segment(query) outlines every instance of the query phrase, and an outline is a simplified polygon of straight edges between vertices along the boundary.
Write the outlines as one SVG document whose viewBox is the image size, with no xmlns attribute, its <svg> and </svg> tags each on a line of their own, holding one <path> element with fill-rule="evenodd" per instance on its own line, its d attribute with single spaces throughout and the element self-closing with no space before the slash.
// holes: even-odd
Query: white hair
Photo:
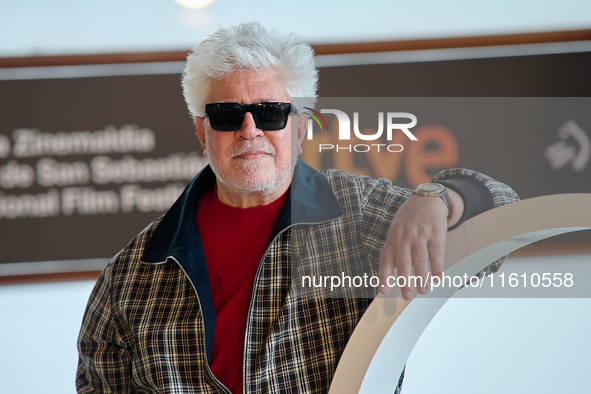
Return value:
<svg viewBox="0 0 591 394">
<path fill-rule="evenodd" d="M 182 78 L 183 93 L 192 118 L 204 115 L 205 101 L 211 91 L 212 81 L 226 77 L 233 72 L 251 70 L 259 71 L 274 70 L 279 76 L 291 98 L 306 98 L 297 102 L 312 106 L 316 103 L 318 74 L 313 50 L 309 44 L 303 42 L 292 34 L 283 34 L 276 31 L 268 31 L 257 22 L 249 22 L 227 29 L 220 29 L 199 44 L 189 53 Z"/>
</svg>

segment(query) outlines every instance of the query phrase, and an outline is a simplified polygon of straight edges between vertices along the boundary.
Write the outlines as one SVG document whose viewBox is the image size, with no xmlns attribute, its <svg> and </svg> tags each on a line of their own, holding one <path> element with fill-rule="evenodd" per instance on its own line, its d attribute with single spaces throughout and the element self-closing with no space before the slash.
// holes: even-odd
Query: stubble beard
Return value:
<svg viewBox="0 0 591 394">
<path fill-rule="evenodd" d="M 292 177 L 297 160 L 297 151 L 291 148 L 290 162 L 278 161 L 277 151 L 273 145 L 264 140 L 258 139 L 241 141 L 225 154 L 227 162 L 238 164 L 233 166 L 224 166 L 219 157 L 211 154 L 209 139 L 206 139 L 205 143 L 211 167 L 218 181 L 239 195 L 246 195 L 254 193 L 264 195 L 271 194 Z M 263 151 L 269 153 L 268 157 L 255 160 L 246 160 L 233 158 L 250 151 Z M 270 164 L 273 168 L 269 169 Z"/>
</svg>

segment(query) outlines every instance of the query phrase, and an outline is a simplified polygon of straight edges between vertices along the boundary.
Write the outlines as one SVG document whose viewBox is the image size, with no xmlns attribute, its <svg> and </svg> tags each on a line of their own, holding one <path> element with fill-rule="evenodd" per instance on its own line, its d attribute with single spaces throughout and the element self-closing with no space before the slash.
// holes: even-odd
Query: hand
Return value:
<svg viewBox="0 0 591 394">
<path fill-rule="evenodd" d="M 452 204 L 453 216 L 448 220 L 448 210 L 445 204 L 440 198 L 420 195 L 413 195 L 400 207 L 389 229 L 385 244 L 380 254 L 380 266 L 379 270 L 380 286 L 380 292 L 387 294 L 390 290 L 387 284 L 387 279 L 392 276 L 405 277 L 398 280 L 398 284 L 406 284 L 401 288 L 403 297 L 408 300 L 414 297 L 414 286 L 416 282 L 419 294 L 427 294 L 431 276 L 440 278 L 444 270 L 447 229 L 457 222 L 462 215 L 464 206 L 461 196 L 447 188 Z M 410 277 L 415 276 L 416 281 Z"/>
</svg>

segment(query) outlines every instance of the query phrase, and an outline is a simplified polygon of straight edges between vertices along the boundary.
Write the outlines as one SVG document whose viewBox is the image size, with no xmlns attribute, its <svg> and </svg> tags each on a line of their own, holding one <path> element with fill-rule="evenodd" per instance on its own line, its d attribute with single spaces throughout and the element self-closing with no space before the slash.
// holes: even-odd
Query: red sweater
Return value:
<svg viewBox="0 0 591 394">
<path fill-rule="evenodd" d="M 200 231 L 209 277 L 216 317 L 215 332 L 210 367 L 214 375 L 234 394 L 242 393 L 243 357 L 246 323 L 256 272 L 268 244 L 275 221 L 288 193 L 268 205 L 244 209 L 229 206 L 219 201 L 216 195 L 218 190 L 214 188 L 202 197 L 198 206 L 196 220 Z"/>
</svg>

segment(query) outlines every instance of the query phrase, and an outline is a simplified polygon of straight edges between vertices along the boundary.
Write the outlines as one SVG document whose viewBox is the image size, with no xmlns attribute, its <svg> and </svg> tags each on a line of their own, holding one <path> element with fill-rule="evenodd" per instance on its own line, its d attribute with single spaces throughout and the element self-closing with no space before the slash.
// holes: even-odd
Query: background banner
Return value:
<svg viewBox="0 0 591 394">
<path fill-rule="evenodd" d="M 559 193 L 590 192 L 589 136 L 591 132 L 590 104 L 591 76 L 576 72 L 591 59 L 589 53 L 504 58 L 320 68 L 320 97 L 347 96 L 339 98 L 321 98 L 315 109 L 326 120 L 326 131 L 313 118 L 311 139 L 305 139 L 303 159 L 316 168 L 334 167 L 350 172 L 388 178 L 401 186 L 412 187 L 429 180 L 438 170 L 456 166 L 478 170 L 514 187 L 522 198 Z M 151 221 L 166 211 L 187 183 L 206 163 L 181 93 L 179 74 L 164 74 L 44 79 L 0 80 L 0 263 L 105 258 L 112 256 Z M 376 139 L 366 139 L 377 132 L 380 116 L 387 128 L 389 113 L 413 114 L 417 123 L 407 128 L 416 140 L 399 129 L 392 129 L 390 140 L 386 128 Z M 336 109 L 345 112 L 353 128 L 355 112 L 360 112 L 357 122 L 362 139 L 351 129 L 351 140 L 340 140 L 337 114 L 321 110 Z M 414 120 L 406 115 L 390 118 L 390 123 L 410 124 Z M 449 98 L 445 96 L 489 96 L 549 96 L 530 98 L 509 97 L 505 98 L 461 97 Z M 359 99 L 368 95 L 385 96 Z M 395 98 L 391 96 L 425 96 Z M 574 98 L 550 96 L 578 96 Z"/>
</svg>

